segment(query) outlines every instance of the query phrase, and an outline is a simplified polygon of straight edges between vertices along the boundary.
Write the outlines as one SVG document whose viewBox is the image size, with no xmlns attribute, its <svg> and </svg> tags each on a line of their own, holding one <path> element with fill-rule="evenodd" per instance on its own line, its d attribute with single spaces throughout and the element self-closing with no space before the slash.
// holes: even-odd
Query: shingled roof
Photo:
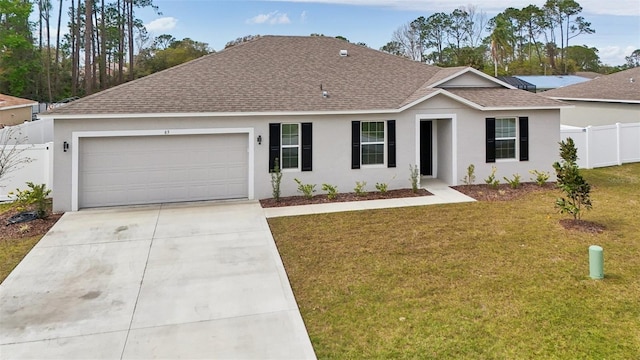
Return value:
<svg viewBox="0 0 640 360">
<path fill-rule="evenodd" d="M 15 97 L 3 94 L 0 94 L 0 110 L 11 109 L 31 106 L 39 104 L 36 101 Z"/>
<path fill-rule="evenodd" d="M 587 82 L 568 86 L 543 93 L 543 95 L 556 99 L 569 100 L 580 100 L 591 101 L 614 102 L 640 103 L 640 67 L 636 67 L 627 70 L 596 78 Z"/>
<path fill-rule="evenodd" d="M 378 111 L 398 109 L 435 91 L 431 84 L 468 68 L 439 68 L 329 37 L 264 36 L 139 79 L 97 93 L 52 110 L 48 115 L 82 115 L 182 113 L 253 113 Z M 542 101 L 527 97 L 517 107 Z M 550 106 L 559 107 L 559 102 L 542 98 Z M 347 56 L 341 56 L 341 50 L 346 50 Z M 497 89 L 485 89 L 490 92 Z"/>
</svg>

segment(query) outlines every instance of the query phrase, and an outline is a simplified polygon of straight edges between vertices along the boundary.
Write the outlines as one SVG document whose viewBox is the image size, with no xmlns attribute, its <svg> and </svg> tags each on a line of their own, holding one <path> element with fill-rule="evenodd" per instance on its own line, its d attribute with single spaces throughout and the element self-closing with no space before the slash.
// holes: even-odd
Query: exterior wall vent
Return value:
<svg viewBox="0 0 640 360">
<path fill-rule="evenodd" d="M 348 56 L 348 51 L 346 50 L 340 50 L 340 53 L 339 53 L 341 57 L 345 57 Z"/>
</svg>

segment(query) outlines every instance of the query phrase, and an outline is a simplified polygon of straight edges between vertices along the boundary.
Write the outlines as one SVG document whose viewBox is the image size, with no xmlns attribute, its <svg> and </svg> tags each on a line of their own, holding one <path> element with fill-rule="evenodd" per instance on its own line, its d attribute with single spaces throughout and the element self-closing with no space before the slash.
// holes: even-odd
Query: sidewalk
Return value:
<svg viewBox="0 0 640 360">
<path fill-rule="evenodd" d="M 326 213 L 374 209 L 429 205 L 450 203 L 471 202 L 475 200 L 451 188 L 442 181 L 435 179 L 427 179 L 422 181 L 421 187 L 433 194 L 432 196 L 413 197 L 392 199 L 372 200 L 349 202 L 342 202 L 319 204 L 295 206 L 266 208 L 263 209 L 267 218 L 302 215 Z"/>
</svg>

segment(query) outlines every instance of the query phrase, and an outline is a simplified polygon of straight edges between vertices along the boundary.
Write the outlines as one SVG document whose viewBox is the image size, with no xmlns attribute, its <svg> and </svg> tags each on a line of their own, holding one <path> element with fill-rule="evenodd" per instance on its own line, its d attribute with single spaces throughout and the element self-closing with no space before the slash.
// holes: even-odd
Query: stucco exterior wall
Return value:
<svg viewBox="0 0 640 360">
<path fill-rule="evenodd" d="M 640 104 L 614 103 L 597 102 L 575 101 L 565 101 L 569 104 L 575 106 L 572 108 L 563 108 L 561 111 L 561 123 L 564 125 L 576 126 L 581 127 L 592 126 L 611 125 L 617 123 L 634 123 L 640 121 Z"/>
<path fill-rule="evenodd" d="M 4 110 L 0 110 L 0 124 L 7 126 L 20 124 L 32 120 L 32 109 L 31 105 L 26 107 L 15 108 Z"/>
<path fill-rule="evenodd" d="M 459 183 L 468 165 L 472 162 L 476 167 L 476 174 L 479 182 L 489 174 L 492 164 L 485 164 L 485 117 L 506 115 L 529 116 L 530 148 L 530 162 L 513 161 L 496 163 L 499 176 L 510 176 L 518 171 L 526 180 L 528 169 L 550 170 L 552 162 L 556 160 L 557 144 L 560 138 L 559 123 L 559 110 L 502 112 L 487 113 L 468 108 L 446 97 L 440 96 L 399 114 L 344 115 L 338 116 L 244 116 L 220 118 L 208 117 L 109 119 L 59 119 L 54 121 L 54 211 L 67 211 L 71 210 L 72 176 L 72 152 L 79 150 L 71 148 L 65 153 L 62 147 L 64 141 L 71 143 L 73 131 L 141 130 L 174 129 L 232 128 L 253 128 L 255 137 L 262 136 L 263 142 L 259 146 L 255 138 L 249 140 L 254 142 L 254 190 L 256 199 L 271 197 L 270 175 L 268 171 L 269 137 L 269 123 L 290 123 L 313 122 L 313 171 L 284 172 L 281 190 L 283 196 L 297 195 L 295 177 L 303 182 L 316 184 L 317 193 L 322 193 L 321 187 L 323 183 L 335 184 L 340 192 L 352 192 L 356 181 L 367 181 L 367 191 L 374 191 L 376 182 L 388 183 L 390 189 L 410 188 L 409 165 L 418 163 L 419 157 L 416 133 L 420 119 L 427 118 L 434 121 L 438 141 L 434 144 L 437 170 L 437 177 L 451 184 Z M 356 170 L 351 169 L 351 121 L 377 121 L 396 120 L 396 167 L 378 166 L 365 166 Z"/>
</svg>

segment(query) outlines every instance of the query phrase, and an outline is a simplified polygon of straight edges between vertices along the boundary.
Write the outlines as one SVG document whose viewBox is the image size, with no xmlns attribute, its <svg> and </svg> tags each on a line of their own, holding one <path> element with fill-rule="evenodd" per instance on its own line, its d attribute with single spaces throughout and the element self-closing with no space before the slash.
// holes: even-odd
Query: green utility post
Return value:
<svg viewBox="0 0 640 360">
<path fill-rule="evenodd" d="M 604 261 L 603 254 L 603 248 L 597 245 L 593 245 L 589 247 L 589 259 L 590 277 L 593 279 L 603 279 L 604 277 L 603 265 Z"/>
</svg>

